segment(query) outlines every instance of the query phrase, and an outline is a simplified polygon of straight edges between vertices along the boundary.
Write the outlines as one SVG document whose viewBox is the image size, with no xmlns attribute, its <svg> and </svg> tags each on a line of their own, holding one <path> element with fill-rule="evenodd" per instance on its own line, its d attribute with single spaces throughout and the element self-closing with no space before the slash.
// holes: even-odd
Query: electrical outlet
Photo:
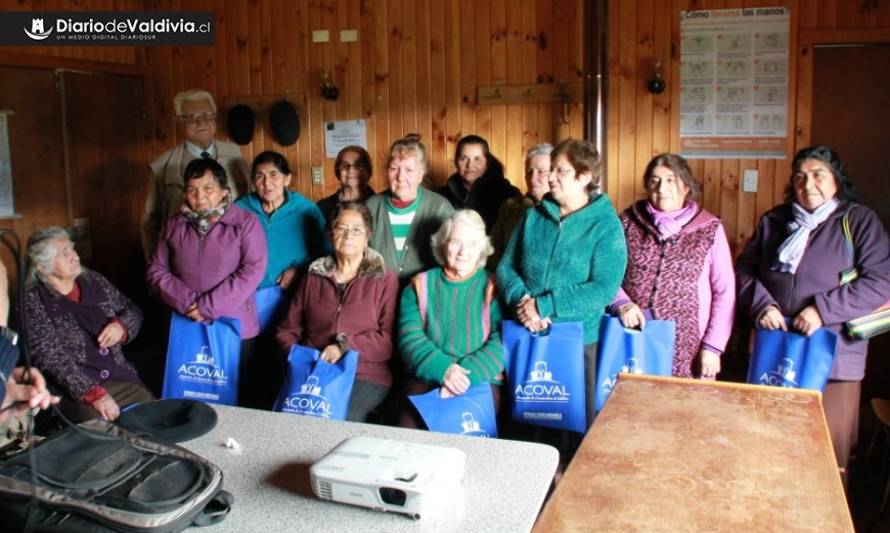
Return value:
<svg viewBox="0 0 890 533">
<path fill-rule="evenodd" d="M 312 43 L 325 43 L 330 41 L 330 35 L 329 30 L 312 30 Z"/>
<path fill-rule="evenodd" d="M 354 42 L 358 41 L 358 31 L 354 29 L 348 30 L 340 30 L 340 41 L 343 43 L 347 43 Z"/>
<path fill-rule="evenodd" d="M 317 185 L 318 186 L 323 185 L 323 167 L 313 166 L 311 170 L 312 176 L 312 181 L 313 185 Z"/>
</svg>

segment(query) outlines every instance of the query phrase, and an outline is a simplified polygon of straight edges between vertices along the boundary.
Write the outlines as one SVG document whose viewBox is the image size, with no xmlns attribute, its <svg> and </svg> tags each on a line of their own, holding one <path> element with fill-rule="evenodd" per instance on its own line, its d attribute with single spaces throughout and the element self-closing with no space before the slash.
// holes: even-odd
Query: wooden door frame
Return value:
<svg viewBox="0 0 890 533">
<path fill-rule="evenodd" d="M 810 145 L 812 133 L 814 57 L 814 48 L 823 45 L 890 44 L 890 28 L 853 28 L 855 29 L 802 30 L 799 37 L 798 48 L 797 73 L 797 97 L 795 150 Z"/>
</svg>

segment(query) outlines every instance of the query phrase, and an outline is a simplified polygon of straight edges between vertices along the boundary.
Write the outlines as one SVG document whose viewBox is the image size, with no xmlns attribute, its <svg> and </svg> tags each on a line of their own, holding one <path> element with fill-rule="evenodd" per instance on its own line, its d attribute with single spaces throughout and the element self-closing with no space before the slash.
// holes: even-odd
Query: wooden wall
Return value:
<svg viewBox="0 0 890 533">
<path fill-rule="evenodd" d="M 609 84 L 607 142 L 607 187 L 618 208 L 623 208 L 644 195 L 641 175 L 651 157 L 664 151 L 676 151 L 679 146 L 679 13 L 684 10 L 703 9 L 720 9 L 757 6 L 787 6 L 791 8 L 789 115 L 789 138 L 793 140 L 787 160 L 746 159 L 700 159 L 691 161 L 694 173 L 704 184 L 704 206 L 723 218 L 731 245 L 737 253 L 750 236 L 760 214 L 781 201 L 790 173 L 790 159 L 795 149 L 805 146 L 808 139 L 808 124 L 800 118 L 808 116 L 808 93 L 798 96 L 797 81 L 800 54 L 807 54 L 798 46 L 814 32 L 834 30 L 853 40 L 860 34 L 873 33 L 875 28 L 890 28 L 890 0 L 671 0 L 608 0 L 608 76 Z M 646 91 L 646 84 L 654 59 L 662 59 L 668 90 L 654 97 Z M 757 169 L 759 173 L 758 192 L 741 193 L 740 176 L 747 169 Z"/>
<path fill-rule="evenodd" d="M 583 135 L 583 103 L 570 106 L 567 124 L 561 124 L 562 104 L 477 106 L 477 85 L 581 81 L 583 64 L 583 0 L 317 0 L 293 2 L 288 0 L 211 2 L 206 0 L 160 0 L 147 2 L 153 10 L 214 10 L 217 15 L 216 47 L 146 47 L 149 92 L 156 107 L 150 115 L 159 151 L 178 140 L 172 109 L 172 96 L 179 90 L 201 86 L 215 94 L 219 103 L 236 101 L 240 97 L 249 102 L 271 94 L 288 94 L 301 113 L 302 131 L 299 143 L 285 149 L 274 142 L 266 126 L 257 127 L 253 142 L 242 150 L 248 160 L 264 149 L 283 150 L 297 174 L 293 187 L 316 200 L 336 190 L 332 160 L 324 157 L 323 123 L 331 120 L 366 119 L 368 127 L 368 142 L 375 166 L 373 185 L 379 191 L 385 184 L 384 164 L 390 142 L 410 132 L 419 132 L 430 151 L 432 181 L 440 185 L 454 169 L 451 160 L 457 139 L 473 132 L 489 139 L 493 153 L 505 163 L 510 180 L 524 188 L 523 163 L 525 151 L 536 143 Z M 336 103 L 322 100 L 319 89 L 321 72 L 327 72 L 341 92 Z M 325 166 L 325 185 L 311 185 L 311 166 Z M 331 43 L 312 44 L 312 30 L 329 30 Z M 358 42 L 340 43 L 339 31 L 358 29 Z"/>
</svg>

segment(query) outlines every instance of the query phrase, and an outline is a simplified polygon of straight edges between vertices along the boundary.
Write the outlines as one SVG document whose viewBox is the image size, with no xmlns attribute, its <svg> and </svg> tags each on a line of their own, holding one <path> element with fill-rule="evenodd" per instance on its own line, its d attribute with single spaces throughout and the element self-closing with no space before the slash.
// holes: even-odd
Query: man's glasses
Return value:
<svg viewBox="0 0 890 533">
<path fill-rule="evenodd" d="M 178 118 L 181 122 L 189 124 L 197 124 L 205 122 L 211 122 L 215 120 L 218 114 L 215 113 L 200 113 L 202 114 L 182 115 L 178 116 Z"/>
</svg>

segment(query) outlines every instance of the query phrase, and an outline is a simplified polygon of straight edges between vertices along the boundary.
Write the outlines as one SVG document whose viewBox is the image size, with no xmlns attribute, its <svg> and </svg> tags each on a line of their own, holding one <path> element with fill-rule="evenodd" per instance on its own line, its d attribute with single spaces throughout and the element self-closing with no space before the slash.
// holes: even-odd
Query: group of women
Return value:
<svg viewBox="0 0 890 533">
<path fill-rule="evenodd" d="M 291 297 L 287 314 L 273 332 L 280 355 L 296 343 L 318 349 L 325 360 L 336 363 L 350 348 L 361 354 L 347 418 L 362 421 L 388 398 L 438 389 L 442 398 L 463 394 L 473 384 L 488 383 L 499 407 L 505 371 L 499 325 L 502 318 L 515 319 L 531 332 L 542 332 L 555 322 L 582 322 L 586 378 L 591 417 L 600 317 L 613 312 L 627 328 L 643 328 L 649 319 L 673 320 L 677 323 L 673 375 L 714 379 L 719 372 L 737 306 L 762 329 L 790 328 L 807 335 L 822 326 L 842 333 L 824 402 L 841 465 L 854 440 L 858 385 L 864 373 L 867 342 L 843 336 L 842 323 L 883 305 L 890 293 L 890 246 L 886 232 L 872 210 L 854 203 L 854 191 L 836 154 L 825 146 L 802 149 L 794 159 L 786 202 L 764 214 L 735 266 L 721 220 L 701 207 L 701 189 L 684 158 L 668 153 L 653 158 L 642 177 L 647 196 L 618 214 L 600 189 L 601 159 L 591 143 L 574 139 L 532 147 L 526 160 L 526 196 L 508 182 L 484 138 L 473 135 L 460 139 L 454 161 L 457 171 L 438 193 L 420 186 L 428 170 L 426 149 L 416 135 L 394 141 L 387 156 L 387 189 L 377 195 L 370 189 L 371 157 L 362 147 L 347 147 L 336 158 L 339 191 L 315 205 L 288 188 L 293 176 L 283 155 L 265 151 L 253 161 L 254 193 L 231 203 L 224 169 L 210 159 L 194 160 L 185 171 L 185 192 L 180 214 L 166 221 L 146 275 L 149 286 L 167 306 L 197 322 L 229 315 L 241 321 L 244 398 L 257 398 L 269 371 L 255 353 L 259 328 L 252 293 L 259 287 L 280 285 Z M 138 333 L 142 314 L 99 274 L 82 268 L 65 232 L 57 228 L 34 233 L 28 244 L 34 272 L 26 306 L 35 363 L 62 388 L 77 411 L 114 419 L 122 402 L 142 401 L 150 396 L 119 347 Z M 403 426 L 420 427 L 423 423 L 407 401 L 390 414 Z M 855 268 L 856 278 L 842 284 L 840 275 Z M 846 239 L 840 221 L 851 227 L 852 239 Z"/>
</svg>

